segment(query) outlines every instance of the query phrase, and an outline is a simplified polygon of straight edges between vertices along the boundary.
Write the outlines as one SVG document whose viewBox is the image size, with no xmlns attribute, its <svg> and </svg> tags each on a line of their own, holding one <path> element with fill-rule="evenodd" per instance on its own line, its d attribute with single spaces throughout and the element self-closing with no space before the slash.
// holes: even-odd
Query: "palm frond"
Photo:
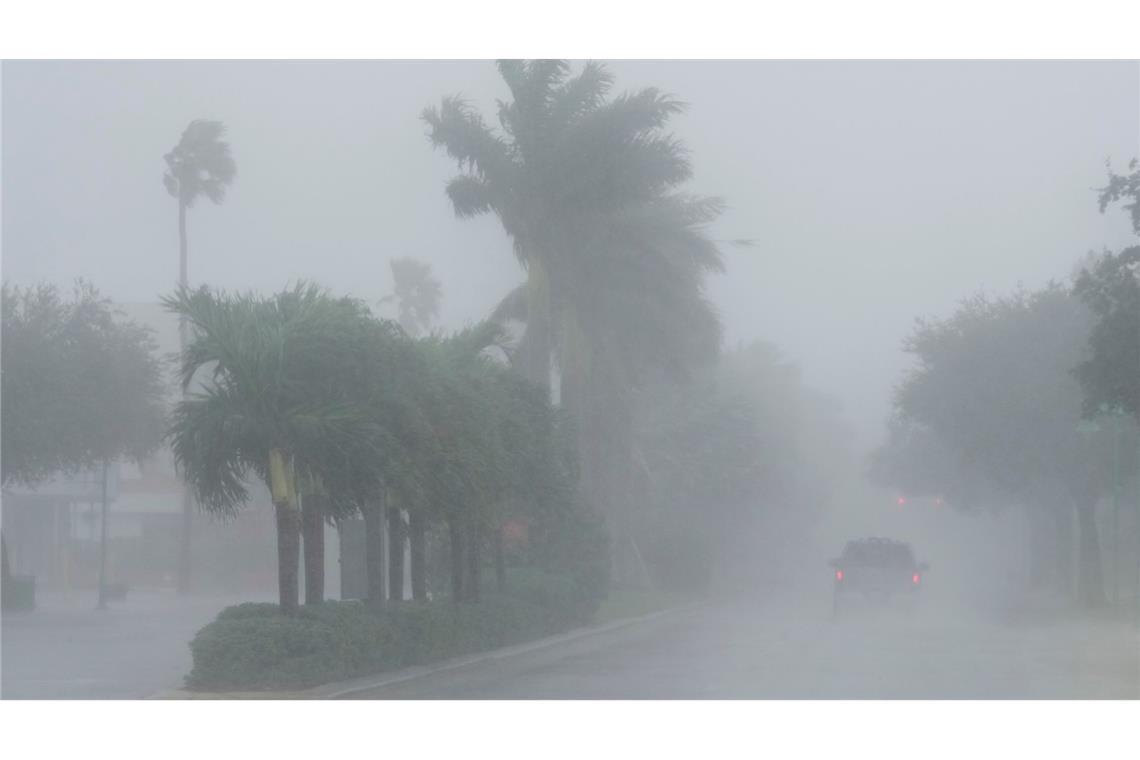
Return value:
<svg viewBox="0 0 1140 760">
<path fill-rule="evenodd" d="M 220 121 L 194 120 L 187 126 L 175 148 L 163 157 L 168 167 L 163 179 L 166 188 L 171 195 L 179 198 L 188 207 L 192 207 L 199 196 L 204 195 L 213 203 L 221 203 L 224 199 L 226 191 L 236 176 L 237 168 L 228 143 L 222 140 L 226 133 L 225 125 Z"/>
<path fill-rule="evenodd" d="M 459 97 L 449 97 L 443 99 L 439 108 L 426 108 L 421 117 L 430 126 L 428 137 L 434 147 L 441 148 L 463 168 L 492 183 L 510 184 L 513 167 L 508 147 L 502 138 L 494 134 L 485 124 L 481 115 Z"/>
<path fill-rule="evenodd" d="M 493 192 L 492 185 L 482 178 L 468 174 L 461 174 L 450 180 L 444 190 L 452 204 L 456 216 L 460 218 L 470 218 L 495 210 L 495 198 Z"/>
</svg>

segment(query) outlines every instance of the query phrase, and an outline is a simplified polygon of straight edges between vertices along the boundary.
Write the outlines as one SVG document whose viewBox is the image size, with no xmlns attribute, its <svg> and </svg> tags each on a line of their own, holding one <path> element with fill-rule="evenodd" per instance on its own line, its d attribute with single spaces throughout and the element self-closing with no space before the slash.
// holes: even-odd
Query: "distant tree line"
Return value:
<svg viewBox="0 0 1140 760">
<path fill-rule="evenodd" d="M 1072 572 L 1073 517 L 1076 523 L 1076 595 L 1088 607 L 1106 603 L 1101 540 L 1095 516 L 1097 503 L 1117 489 L 1122 478 L 1136 473 L 1137 421 L 1140 417 L 1140 296 L 1135 269 L 1140 249 L 1134 246 L 1119 252 L 1089 256 L 1070 287 L 1054 282 L 1037 291 L 1019 291 L 1004 297 L 977 295 L 964 300 L 950 318 L 920 321 L 904 346 L 917 362 L 898 387 L 888 439 L 872 460 L 871 473 L 876 480 L 911 493 L 937 496 L 960 509 L 992 509 L 1015 503 L 1025 509 L 1031 525 L 1031 575 L 1035 583 L 1067 589 Z M 1134 160 L 1127 176 L 1111 174 L 1100 194 L 1101 211 L 1118 201 L 1131 212 L 1134 230 L 1140 235 L 1137 201 L 1140 173 Z"/>
</svg>

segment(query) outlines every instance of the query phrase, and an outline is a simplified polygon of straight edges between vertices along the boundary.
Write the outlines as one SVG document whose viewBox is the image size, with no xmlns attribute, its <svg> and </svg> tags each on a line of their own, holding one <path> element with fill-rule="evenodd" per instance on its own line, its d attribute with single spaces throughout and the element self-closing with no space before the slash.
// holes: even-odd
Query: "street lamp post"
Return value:
<svg viewBox="0 0 1140 760">
<path fill-rule="evenodd" d="M 106 576 L 108 512 L 108 464 L 105 459 L 102 465 L 102 511 L 100 545 L 100 563 L 98 597 L 97 610 L 107 610 L 107 587 Z"/>
<path fill-rule="evenodd" d="M 1119 606 L 1119 516 L 1120 474 L 1120 440 L 1121 430 L 1119 413 L 1115 413 L 1114 418 L 1114 434 L 1113 438 L 1114 466 L 1113 514 L 1112 531 L 1112 573 L 1113 581 L 1112 602 L 1114 607 Z"/>
<path fill-rule="evenodd" d="M 1135 563 L 1137 563 L 1137 573 L 1135 577 L 1136 584 L 1134 597 L 1135 607 L 1134 622 L 1136 627 L 1140 630 L 1140 442 L 1138 442 L 1137 451 L 1137 551 L 1135 551 Z M 1140 261 L 1131 261 L 1124 266 L 1132 277 L 1133 284 L 1140 292 Z M 1138 394 L 1137 405 L 1132 412 L 1140 423 L 1140 394 Z M 1138 350 L 1140 347 L 1140 321 L 1137 325 L 1137 338 Z M 1140 360 L 1137 365 L 1137 377 L 1140 378 Z M 1140 351 L 1139 349 L 1136 356 L 1140 359 Z"/>
<path fill-rule="evenodd" d="M 1137 538 L 1135 556 L 1135 563 L 1137 563 L 1137 573 L 1135 573 L 1135 581 L 1137 585 L 1134 596 L 1135 608 L 1134 621 L 1135 627 L 1140 628 L 1140 441 L 1137 445 Z M 1133 284 L 1140 292 L 1140 261 L 1131 261 L 1124 266 L 1132 277 Z M 1140 423 L 1140 394 L 1138 394 L 1137 405 L 1132 412 Z M 1140 321 L 1137 325 L 1137 338 L 1138 350 L 1140 347 Z M 1140 378 L 1140 360 L 1137 365 L 1137 377 Z M 1140 351 L 1139 349 L 1136 356 L 1140 359 Z"/>
</svg>

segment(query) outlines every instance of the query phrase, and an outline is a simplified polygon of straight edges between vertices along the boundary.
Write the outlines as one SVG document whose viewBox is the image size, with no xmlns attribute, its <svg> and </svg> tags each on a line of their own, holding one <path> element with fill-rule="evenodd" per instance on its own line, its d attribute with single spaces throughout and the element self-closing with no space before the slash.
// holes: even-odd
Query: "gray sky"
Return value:
<svg viewBox="0 0 1140 760">
<path fill-rule="evenodd" d="M 613 61 L 618 90 L 654 84 L 691 104 L 674 127 L 694 151 L 694 191 L 724 196 L 731 208 L 713 230 L 718 238 L 754 237 L 757 248 L 726 250 L 728 274 L 709 283 L 732 343 L 759 337 L 772 341 L 802 368 L 807 382 L 838 397 L 865 443 L 879 436 L 893 386 L 906 363 L 899 344 L 917 316 L 946 314 L 959 299 L 980 289 L 1000 292 L 1068 276 L 1074 261 L 1090 248 L 1118 247 L 1131 239 L 1123 213 L 1098 214 L 1092 188 L 1103 183 L 1107 157 L 1119 168 L 1140 152 L 1140 76 L 1136 63 L 770 62 Z M 239 173 L 223 207 L 201 202 L 189 215 L 191 279 L 228 287 L 272 290 L 301 277 L 374 301 L 390 289 L 389 257 L 412 256 L 430 261 L 444 285 L 443 323 L 455 327 L 479 318 L 523 277 L 495 218 L 456 221 L 442 192 L 455 167 L 428 145 L 417 114 L 442 95 L 462 92 L 493 120 L 495 98 L 507 96 L 490 62 L 11 62 L 3 64 L 3 277 L 18 284 L 47 280 L 63 284 L 84 275 L 117 301 L 151 301 L 174 285 L 177 273 L 177 207 L 162 186 L 163 157 L 193 117 L 225 120 Z"/>
</svg>

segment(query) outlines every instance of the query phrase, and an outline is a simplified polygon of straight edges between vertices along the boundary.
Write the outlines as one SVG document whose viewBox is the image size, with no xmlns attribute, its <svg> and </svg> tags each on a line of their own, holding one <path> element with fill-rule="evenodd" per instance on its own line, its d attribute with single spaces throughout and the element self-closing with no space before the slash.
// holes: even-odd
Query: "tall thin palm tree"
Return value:
<svg viewBox="0 0 1140 760">
<path fill-rule="evenodd" d="M 177 145 L 163 157 L 167 166 L 163 181 L 168 193 L 178 201 L 179 225 L 179 288 L 188 288 L 188 247 L 186 229 L 186 213 L 202 195 L 217 205 L 223 201 L 226 191 L 236 175 L 236 166 L 228 143 L 224 141 L 225 127 L 221 121 L 194 120 L 185 129 Z M 177 586 L 180 593 L 189 591 L 191 570 L 191 535 L 193 515 L 193 502 L 189 490 L 184 490 L 182 507 L 183 519 L 180 542 Z M 180 351 L 185 352 L 187 344 L 187 328 L 185 318 L 180 318 L 179 327 Z"/>
</svg>

